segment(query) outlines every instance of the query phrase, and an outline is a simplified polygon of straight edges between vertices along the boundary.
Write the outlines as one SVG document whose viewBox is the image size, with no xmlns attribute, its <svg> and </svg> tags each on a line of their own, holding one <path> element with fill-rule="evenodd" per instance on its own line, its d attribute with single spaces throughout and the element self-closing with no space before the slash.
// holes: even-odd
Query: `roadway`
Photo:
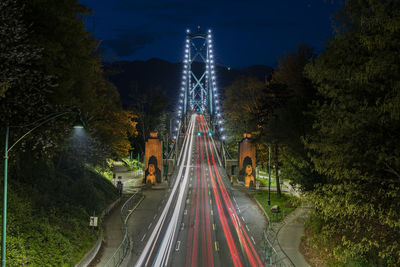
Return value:
<svg viewBox="0 0 400 267">
<path fill-rule="evenodd" d="M 159 206 L 147 229 L 136 248 L 140 250 L 132 263 L 138 266 L 262 266 L 258 251 L 261 247 L 261 233 L 266 224 L 265 219 L 255 204 L 244 193 L 234 189 L 231 185 L 221 165 L 221 160 L 217 154 L 213 137 L 208 135 L 209 131 L 207 123 L 202 114 L 192 114 L 187 133 L 184 139 L 173 181 L 163 201 L 164 207 Z M 146 228 L 143 224 L 142 229 Z"/>
</svg>

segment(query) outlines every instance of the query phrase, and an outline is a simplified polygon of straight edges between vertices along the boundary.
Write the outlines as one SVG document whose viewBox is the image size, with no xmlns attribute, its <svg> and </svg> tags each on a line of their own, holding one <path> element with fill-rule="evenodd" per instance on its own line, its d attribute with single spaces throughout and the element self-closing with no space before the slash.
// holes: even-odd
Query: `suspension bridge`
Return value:
<svg viewBox="0 0 400 267">
<path fill-rule="evenodd" d="M 176 158 L 176 167 L 170 183 L 169 195 L 162 210 L 154 222 L 154 226 L 146 241 L 145 245 L 134 266 L 219 266 L 226 264 L 233 266 L 263 266 L 256 248 L 255 239 L 231 190 L 231 185 L 224 169 L 224 162 L 227 156 L 223 144 L 223 123 L 218 91 L 214 59 L 212 35 L 211 30 L 202 33 L 199 28 L 193 33 L 187 29 L 181 84 L 179 91 L 179 103 L 176 114 L 176 125 L 173 137 L 176 141 L 175 148 L 170 156 Z"/>
</svg>

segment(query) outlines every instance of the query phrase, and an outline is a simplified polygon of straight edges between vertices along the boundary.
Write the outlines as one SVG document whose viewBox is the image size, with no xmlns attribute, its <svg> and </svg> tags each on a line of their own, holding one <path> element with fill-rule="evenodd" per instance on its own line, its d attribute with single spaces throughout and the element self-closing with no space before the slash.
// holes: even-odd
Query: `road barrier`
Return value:
<svg viewBox="0 0 400 267">
<path fill-rule="evenodd" d="M 279 231 L 285 223 L 285 221 L 276 222 L 272 222 L 268 219 L 268 225 L 267 229 L 263 233 L 263 253 L 262 257 L 265 265 L 267 266 L 282 267 L 294 267 L 294 265 L 284 252 L 280 248 L 280 246 L 275 244 Z"/>
<path fill-rule="evenodd" d="M 115 267 L 120 265 L 129 251 L 130 245 L 129 235 L 127 227 L 126 222 L 129 216 L 133 211 L 136 207 L 142 198 L 142 192 L 140 189 L 128 199 L 121 208 L 121 213 L 122 231 L 124 235 L 123 239 L 120 245 L 111 257 L 107 261 L 104 266 L 107 267 Z"/>
</svg>

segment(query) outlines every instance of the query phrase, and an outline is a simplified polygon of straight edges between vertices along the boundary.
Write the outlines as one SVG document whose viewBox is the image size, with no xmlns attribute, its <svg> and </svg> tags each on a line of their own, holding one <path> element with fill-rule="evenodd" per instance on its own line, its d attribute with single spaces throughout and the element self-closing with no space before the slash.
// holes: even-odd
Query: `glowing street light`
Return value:
<svg viewBox="0 0 400 267">
<path fill-rule="evenodd" d="M 28 135 L 41 126 L 59 117 L 72 113 L 77 113 L 77 116 L 73 124 L 73 129 L 83 129 L 85 126 L 81 118 L 81 114 L 79 109 L 74 109 L 76 110 L 72 110 L 61 112 L 56 113 L 46 118 L 42 118 L 28 125 L 34 126 L 20 137 L 15 143 L 10 146 L 8 145 L 9 137 L 9 131 L 13 126 L 6 124 L 5 144 L 4 161 L 4 180 L 3 203 L 2 226 L 1 256 L 1 265 L 2 267 L 6 266 L 6 239 L 7 217 L 7 204 L 8 168 L 8 161 L 9 157 L 8 154 L 12 149 L 16 145 L 23 139 Z M 14 126 L 20 128 L 25 126 Z"/>
</svg>

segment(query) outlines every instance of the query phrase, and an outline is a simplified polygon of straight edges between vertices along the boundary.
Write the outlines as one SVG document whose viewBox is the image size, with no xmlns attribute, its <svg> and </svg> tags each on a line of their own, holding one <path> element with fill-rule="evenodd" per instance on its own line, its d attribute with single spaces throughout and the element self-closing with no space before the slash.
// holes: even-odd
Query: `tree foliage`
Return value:
<svg viewBox="0 0 400 267">
<path fill-rule="evenodd" d="M 237 144 L 243 137 L 243 133 L 251 133 L 256 140 L 262 133 L 266 112 L 264 103 L 262 103 L 262 98 L 265 91 L 266 84 L 263 82 L 253 77 L 242 76 L 231 85 L 231 86 L 224 89 L 224 95 L 225 99 L 223 105 L 225 112 L 226 120 L 224 124 L 225 127 L 229 133 L 227 141 L 228 145 L 228 148 L 233 155 L 237 155 Z"/>
<path fill-rule="evenodd" d="M 159 87 L 155 87 L 148 90 L 144 90 L 136 86 L 132 86 L 130 94 L 130 103 L 128 107 L 133 113 L 137 115 L 136 119 L 137 123 L 138 133 L 136 137 L 131 139 L 135 147 L 135 153 L 145 153 L 145 143 L 149 136 L 150 131 L 157 131 L 159 137 L 163 139 L 164 142 L 168 142 L 167 130 L 167 126 L 169 126 L 169 121 L 167 121 L 168 113 L 166 110 L 169 103 L 169 100 L 164 91 Z"/>
<path fill-rule="evenodd" d="M 84 27 L 82 16 L 91 12 L 75 0 L 63 1 L 36 0 L 31 1 L 8 0 L 1 3 L 1 28 L 0 32 L 2 39 L 0 56 L 4 62 L 1 66 L 0 79 L 3 98 L 0 98 L 1 118 L 1 124 L 8 122 L 12 125 L 21 125 L 28 124 L 44 116 L 55 112 L 67 110 L 73 107 L 80 108 L 91 138 L 97 139 L 103 146 L 99 151 L 104 157 L 114 157 L 126 155 L 131 147 L 127 143 L 130 135 L 135 135 L 137 131 L 126 129 L 132 126 L 130 121 L 122 118 L 127 115 L 122 109 L 118 93 L 115 87 L 105 80 L 103 73 L 101 59 L 97 52 L 98 41 L 91 37 Z M 27 148 L 37 148 L 39 157 L 46 155 L 49 160 L 63 149 L 63 141 L 68 134 L 75 115 L 58 119 L 36 131 L 34 136 L 28 136 L 16 150 L 23 150 Z M 28 130 L 25 128 L 12 130 L 11 140 Z M 127 130 L 124 134 L 118 133 L 121 128 Z M 110 131 L 109 124 L 114 125 L 114 130 Z"/>
<path fill-rule="evenodd" d="M 320 100 L 313 104 L 314 124 L 314 134 L 307 139 L 307 148 L 313 151 L 311 158 L 316 171 L 326 177 L 326 183 L 318 185 L 311 195 L 318 213 L 325 222 L 322 233 L 325 237 L 340 236 L 340 241 L 334 252 L 335 257 L 345 262 L 349 258 L 359 255 L 377 264 L 396 266 L 400 264 L 400 175 L 400 112 L 400 55 L 398 51 L 400 44 L 400 1 L 353 1 L 346 1 L 344 8 L 336 18 L 337 36 L 328 42 L 326 49 L 315 61 L 306 67 L 307 75 L 317 87 Z"/>
<path fill-rule="evenodd" d="M 313 49 L 307 45 L 302 44 L 297 46 L 297 51 L 288 52 L 280 59 L 277 70 L 272 74 L 272 78 L 269 84 L 270 87 L 276 88 L 275 100 L 276 104 L 274 109 L 272 118 L 267 122 L 268 134 L 270 139 L 274 140 L 282 146 L 281 160 L 283 177 L 289 179 L 303 191 L 313 190 L 314 184 L 323 182 L 324 177 L 316 172 L 309 157 L 310 151 L 305 148 L 303 140 L 307 139 L 312 133 L 312 127 L 313 119 L 310 113 L 310 104 L 317 99 L 316 90 L 304 73 L 304 68 L 314 56 Z"/>
<path fill-rule="evenodd" d="M 116 158 L 126 156 L 131 147 L 129 138 L 137 135 L 135 115 L 122 109 L 118 92 L 115 87 L 104 78 L 101 57 L 97 52 L 98 42 L 85 29 L 82 16 L 91 12 L 75 0 L 56 1 L 46 0 L 5 0 L 0 2 L 0 124 L 25 127 L 11 127 L 10 136 L 10 144 L 14 143 L 19 137 L 37 125 L 36 121 L 41 118 L 48 117 L 63 111 L 79 108 L 86 126 L 85 131 L 70 131 L 77 114 L 71 112 L 69 116 L 63 116 L 48 122 L 34 131 L 13 148 L 9 155 L 9 195 L 8 224 L 7 261 L 10 266 L 62 266 L 75 264 L 96 238 L 96 234 L 91 232 L 87 226 L 89 214 L 98 213 L 111 201 L 116 197 L 116 190 L 107 180 L 93 173 L 87 168 L 86 163 L 100 166 L 110 157 Z"/>
</svg>

